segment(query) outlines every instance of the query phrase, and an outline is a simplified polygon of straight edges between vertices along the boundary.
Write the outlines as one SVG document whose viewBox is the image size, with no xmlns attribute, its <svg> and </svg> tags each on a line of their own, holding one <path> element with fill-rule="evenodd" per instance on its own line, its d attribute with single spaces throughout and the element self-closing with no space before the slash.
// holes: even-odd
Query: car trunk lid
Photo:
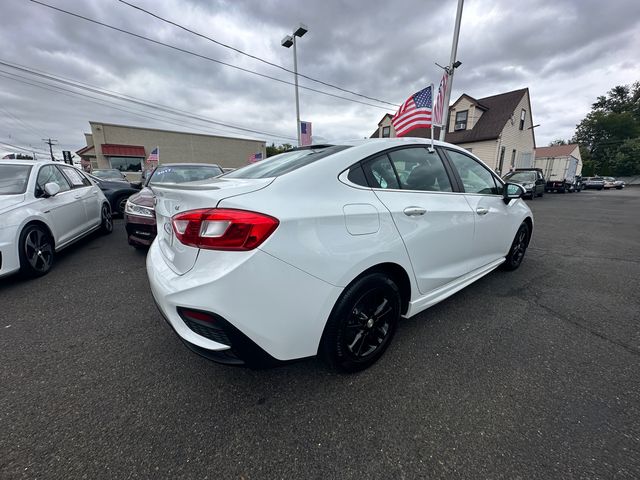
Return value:
<svg viewBox="0 0 640 480">
<path fill-rule="evenodd" d="M 177 274 L 181 275 L 189 271 L 194 265 L 200 249 L 181 244 L 175 236 L 171 220 L 174 215 L 191 210 L 205 208 L 215 208 L 224 199 L 253 192 L 261 189 L 273 182 L 274 178 L 260 179 L 218 178 L 201 181 L 179 184 L 155 184 L 150 186 L 156 197 L 156 202 L 155 206 L 158 236 L 156 240 L 162 253 L 170 268 Z"/>
</svg>

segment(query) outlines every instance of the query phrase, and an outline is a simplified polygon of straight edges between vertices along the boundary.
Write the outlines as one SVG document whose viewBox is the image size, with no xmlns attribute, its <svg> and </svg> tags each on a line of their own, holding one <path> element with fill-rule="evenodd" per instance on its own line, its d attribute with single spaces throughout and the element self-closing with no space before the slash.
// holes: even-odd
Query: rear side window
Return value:
<svg viewBox="0 0 640 480">
<path fill-rule="evenodd" d="M 489 194 L 493 194 L 497 195 L 502 193 L 502 185 L 497 181 L 492 173 L 485 167 L 473 158 L 454 150 L 447 150 L 447 154 L 458 173 L 462 181 L 466 193 Z"/>
<path fill-rule="evenodd" d="M 330 147 L 305 149 L 286 152 L 246 166 L 224 175 L 224 178 L 238 178 L 251 179 L 270 178 L 280 176 L 293 171 L 348 148 L 350 146 L 332 146 Z"/>
<path fill-rule="evenodd" d="M 372 188 L 393 189 L 399 189 L 400 187 L 393 167 L 387 155 L 383 154 L 368 161 L 363 165 L 363 169 L 369 184 Z"/>
<path fill-rule="evenodd" d="M 69 167 L 60 167 L 64 175 L 71 184 L 73 188 L 80 188 L 86 186 L 90 186 L 91 184 L 88 179 L 77 170 L 73 168 Z"/>
<path fill-rule="evenodd" d="M 433 191 L 452 192 L 451 183 L 443 164 L 439 156 L 435 152 L 431 153 L 425 148 L 408 148 L 392 151 L 388 154 L 396 171 L 402 189 L 422 191 Z"/>
</svg>

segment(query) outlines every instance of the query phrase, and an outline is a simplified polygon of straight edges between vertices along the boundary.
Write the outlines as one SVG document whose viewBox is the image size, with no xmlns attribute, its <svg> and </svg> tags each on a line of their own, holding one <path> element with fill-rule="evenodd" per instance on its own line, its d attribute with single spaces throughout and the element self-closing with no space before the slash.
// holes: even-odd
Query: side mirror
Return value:
<svg viewBox="0 0 640 480">
<path fill-rule="evenodd" d="M 503 192 L 503 198 L 505 203 L 507 204 L 513 199 L 517 199 L 522 197 L 526 192 L 525 188 L 519 184 L 513 183 L 506 183 Z"/>
<path fill-rule="evenodd" d="M 51 182 L 48 183 L 44 185 L 44 191 L 47 197 L 52 197 L 56 195 L 60 192 L 60 187 L 57 183 Z"/>
</svg>

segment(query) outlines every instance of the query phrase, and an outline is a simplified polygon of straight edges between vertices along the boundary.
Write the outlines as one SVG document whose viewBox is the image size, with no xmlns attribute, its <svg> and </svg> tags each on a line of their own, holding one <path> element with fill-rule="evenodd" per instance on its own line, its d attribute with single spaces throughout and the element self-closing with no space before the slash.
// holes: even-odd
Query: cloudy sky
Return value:
<svg viewBox="0 0 640 480">
<path fill-rule="evenodd" d="M 43 137 L 59 140 L 55 150 L 82 148 L 89 120 L 261 139 L 275 143 L 295 142 L 294 86 L 265 78 L 100 26 L 27 0 L 2 0 L 0 71 L 0 152 L 15 150 L 11 145 L 44 150 Z M 442 71 L 433 63 L 448 64 L 457 0 L 350 1 L 346 0 L 301 1 L 275 0 L 126 0 L 160 16 L 253 55 L 292 70 L 293 52 L 280 46 L 280 40 L 302 22 L 310 31 L 298 41 L 299 73 L 377 99 L 369 100 L 302 78 L 300 85 L 343 97 L 338 98 L 304 89 L 300 91 L 301 119 L 313 122 L 315 136 L 332 142 L 369 136 L 382 116 L 395 108 L 380 101 L 398 104 L 429 83 L 438 83 Z M 526 2 L 465 0 L 458 53 L 462 65 L 456 72 L 451 101 L 463 93 L 479 98 L 525 87 L 530 89 L 537 145 L 545 145 L 555 138 L 569 138 L 594 101 L 612 87 L 640 80 L 640 2 L 636 0 L 530 0 Z M 291 83 L 294 75 L 198 37 L 115 0 L 41 0 L 47 4 L 213 59 Z M 99 89 L 188 112 L 211 121 L 200 120 L 101 95 Z M 93 91 L 58 82 L 54 78 L 90 85 Z M 252 133 L 215 124 L 210 121 L 256 130 Z"/>
</svg>

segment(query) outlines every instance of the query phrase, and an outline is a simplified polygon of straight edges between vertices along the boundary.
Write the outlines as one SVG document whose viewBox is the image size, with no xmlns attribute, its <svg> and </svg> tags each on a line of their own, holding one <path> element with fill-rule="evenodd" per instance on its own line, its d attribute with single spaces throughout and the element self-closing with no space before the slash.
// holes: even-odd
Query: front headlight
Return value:
<svg viewBox="0 0 640 480">
<path fill-rule="evenodd" d="M 125 207 L 125 211 L 127 214 L 148 217 L 154 217 L 155 215 L 154 209 L 133 203 L 128 200 Z"/>
<path fill-rule="evenodd" d="M 523 186 L 527 189 L 530 189 L 534 187 L 534 184 L 526 184 Z"/>
</svg>

